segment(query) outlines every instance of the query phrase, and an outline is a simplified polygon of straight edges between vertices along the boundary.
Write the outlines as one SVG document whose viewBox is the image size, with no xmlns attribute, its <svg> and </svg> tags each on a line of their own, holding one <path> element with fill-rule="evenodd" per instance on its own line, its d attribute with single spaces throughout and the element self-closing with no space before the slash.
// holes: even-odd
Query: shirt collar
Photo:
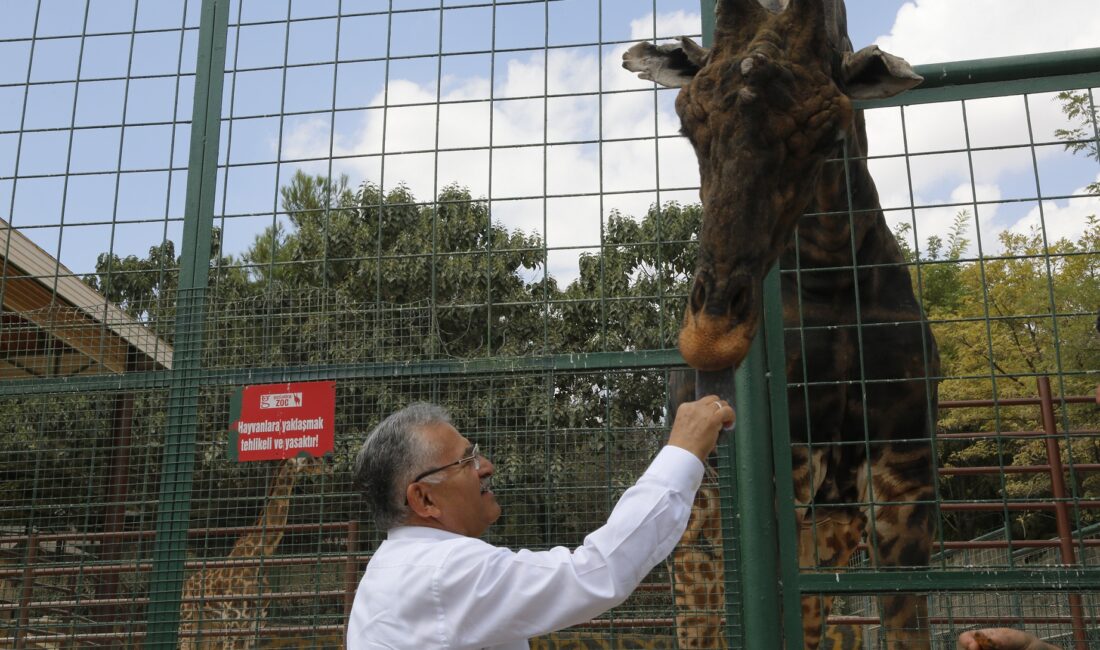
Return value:
<svg viewBox="0 0 1100 650">
<path fill-rule="evenodd" d="M 441 529 L 423 526 L 398 526 L 389 530 L 387 536 L 388 540 L 428 539 L 437 540 L 445 540 L 466 537 L 462 535 Z"/>
</svg>

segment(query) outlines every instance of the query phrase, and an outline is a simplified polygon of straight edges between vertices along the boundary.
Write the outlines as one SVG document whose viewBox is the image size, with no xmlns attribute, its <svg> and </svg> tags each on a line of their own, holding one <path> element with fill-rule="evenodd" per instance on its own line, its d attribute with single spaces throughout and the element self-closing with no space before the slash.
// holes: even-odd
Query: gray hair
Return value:
<svg viewBox="0 0 1100 650">
<path fill-rule="evenodd" d="M 452 424 L 448 410 L 434 404 L 419 402 L 411 404 L 387 417 L 369 433 L 356 457 L 353 469 L 353 483 L 364 495 L 366 508 L 379 529 L 386 530 L 401 524 L 410 513 L 406 501 L 406 488 L 415 476 L 433 460 L 436 450 L 422 434 L 424 427 L 437 423 Z"/>
</svg>

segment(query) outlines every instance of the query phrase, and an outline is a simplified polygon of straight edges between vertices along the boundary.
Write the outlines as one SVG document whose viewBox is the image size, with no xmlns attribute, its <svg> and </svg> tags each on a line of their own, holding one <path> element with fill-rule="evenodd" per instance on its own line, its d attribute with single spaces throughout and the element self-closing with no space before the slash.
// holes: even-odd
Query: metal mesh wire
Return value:
<svg viewBox="0 0 1100 650">
<path fill-rule="evenodd" d="M 340 647 L 350 594 L 381 535 L 361 521 L 349 461 L 368 429 L 414 399 L 448 406 L 459 429 L 480 443 L 497 466 L 496 491 L 506 513 L 487 537 L 493 543 L 535 549 L 579 544 L 641 472 L 666 436 L 669 368 L 681 365 L 673 347 L 701 220 L 691 153 L 670 116 L 675 91 L 653 89 L 618 68 L 620 52 L 636 40 L 699 31 L 667 18 L 678 11 L 697 17 L 699 2 L 685 0 L 335 0 L 334 2 L 230 2 L 220 104 L 213 105 L 221 140 L 210 167 L 191 138 L 196 85 L 199 105 L 218 94 L 203 84 L 200 1 L 59 2 L 5 4 L 0 53 L 0 647 L 151 647 L 150 639 L 246 639 L 260 647 Z M 1096 191 L 1072 164 L 1096 156 L 1095 90 L 875 108 L 869 161 L 943 356 L 933 568 L 940 573 L 1058 568 L 1068 564 L 1056 515 L 1065 513 L 1077 565 L 1095 569 L 1096 222 L 1081 223 Z M 291 465 L 231 462 L 227 450 L 232 393 L 243 384 L 337 378 L 337 450 L 287 483 Z M 935 641 L 944 646 L 978 617 L 1017 623 L 1056 641 L 1072 629 L 1067 593 L 940 592 L 929 599 Z M 594 622 L 533 642 L 547 648 L 605 640 L 614 647 L 675 647 L 673 570 L 659 565 L 627 602 Z M 859 595 L 842 595 L 834 609 L 833 633 L 879 648 L 878 602 Z M 718 602 L 704 612 L 724 621 L 735 648 L 741 623 L 736 534 L 709 549 L 726 560 L 726 606 Z M 241 610 L 235 630 L 204 624 L 180 631 L 174 617 L 192 604 Z M 1019 179 L 997 193 L 986 182 L 1007 156 Z M 847 575 L 873 575 L 867 539 Z M 279 539 L 271 555 L 240 555 L 254 541 Z M 213 206 L 212 232 L 196 229 L 205 195 Z M 1028 217 L 1040 230 L 1008 232 L 1006 216 Z M 722 492 L 727 531 L 737 531 L 730 490 Z M 1081 597 L 1091 634 L 1095 595 Z M 900 377 L 853 377 L 861 388 Z M 205 170 L 214 189 L 188 191 Z M 1053 379 L 1051 399 L 1041 399 L 1038 379 Z M 1066 491 L 1057 497 L 1051 475 L 1065 475 Z M 236 580 L 229 591 L 213 585 L 214 575 Z"/>
</svg>

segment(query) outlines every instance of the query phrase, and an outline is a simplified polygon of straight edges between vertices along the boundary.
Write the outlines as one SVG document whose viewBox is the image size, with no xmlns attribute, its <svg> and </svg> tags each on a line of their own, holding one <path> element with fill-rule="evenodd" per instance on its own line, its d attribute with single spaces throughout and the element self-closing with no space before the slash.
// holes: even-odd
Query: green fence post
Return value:
<svg viewBox="0 0 1100 650">
<path fill-rule="evenodd" d="M 230 0 L 203 0 L 198 45 L 192 124 L 175 330 L 173 363 L 168 405 L 168 421 L 163 454 L 152 571 L 149 590 L 148 633 L 145 647 L 171 649 L 177 646 L 180 609 L 180 593 L 184 577 L 190 509 L 199 391 L 201 380 L 205 290 L 208 278 L 220 132 L 222 93 Z"/>
<path fill-rule="evenodd" d="M 745 648 L 782 648 L 777 553 L 778 548 L 772 440 L 765 338 L 762 331 L 753 341 L 749 354 L 735 374 L 738 419 L 735 437 L 736 457 L 736 493 L 740 518 L 740 576 L 744 642 Z"/>
<path fill-rule="evenodd" d="M 721 522 L 723 547 L 721 551 L 723 562 L 725 632 L 727 647 L 733 650 L 752 646 L 748 632 L 744 624 L 746 619 L 742 605 L 745 592 L 742 569 L 742 564 L 746 556 L 741 544 L 741 514 L 738 499 L 733 496 L 739 494 L 738 483 L 741 477 L 736 464 L 740 457 L 740 445 L 728 435 L 722 435 L 717 450 L 719 461 L 719 493 L 723 497 Z M 702 44 L 706 47 L 712 46 L 715 24 L 715 0 L 700 0 L 702 31 Z M 739 390 L 734 403 L 738 413 L 737 431 L 742 430 L 740 403 L 743 399 Z"/>
<path fill-rule="evenodd" d="M 799 587 L 799 560 L 798 545 L 799 531 L 796 526 L 790 431 L 790 417 L 787 396 L 786 360 L 780 271 L 778 265 L 766 277 L 764 283 L 764 323 L 762 328 L 768 361 L 770 398 L 771 435 L 773 448 L 776 503 L 775 513 L 778 519 L 779 576 L 781 585 L 783 621 L 783 635 L 788 649 L 796 649 L 804 646 L 801 612 L 801 591 Z"/>
</svg>

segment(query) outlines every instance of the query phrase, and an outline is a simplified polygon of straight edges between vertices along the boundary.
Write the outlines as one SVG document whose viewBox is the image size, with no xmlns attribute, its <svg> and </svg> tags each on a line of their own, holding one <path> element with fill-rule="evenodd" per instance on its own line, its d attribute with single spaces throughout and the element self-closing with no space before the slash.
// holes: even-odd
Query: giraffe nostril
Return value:
<svg viewBox="0 0 1100 650">
<path fill-rule="evenodd" d="M 691 298 L 691 306 L 693 312 L 700 312 L 704 307 L 706 303 L 707 291 L 706 284 L 701 278 L 697 278 L 694 283 Z"/>
<path fill-rule="evenodd" d="M 752 296 L 752 283 L 750 278 L 735 277 L 729 279 L 729 303 L 729 315 L 740 321 L 745 316 L 751 306 Z"/>
<path fill-rule="evenodd" d="M 745 313 L 748 306 L 751 293 L 750 289 L 747 285 L 734 288 L 731 295 L 729 304 L 731 314 L 736 317 Z"/>
</svg>

